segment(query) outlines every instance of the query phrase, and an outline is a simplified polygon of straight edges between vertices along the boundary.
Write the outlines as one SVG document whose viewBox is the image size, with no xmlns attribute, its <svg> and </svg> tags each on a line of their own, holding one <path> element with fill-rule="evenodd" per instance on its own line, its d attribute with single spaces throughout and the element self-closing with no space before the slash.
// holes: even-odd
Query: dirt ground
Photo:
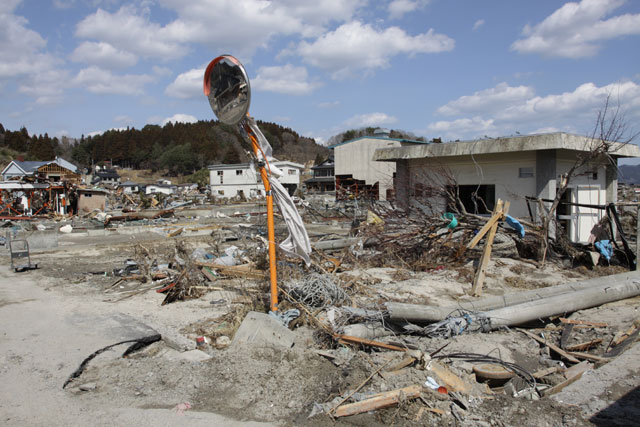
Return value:
<svg viewBox="0 0 640 427">
<path fill-rule="evenodd" d="M 137 242 L 160 252 L 172 250 L 176 241 L 148 232 L 140 235 L 61 239 L 58 248 L 31 254 L 41 268 L 21 273 L 11 271 L 6 254 L 0 260 L 0 423 L 6 425 L 257 425 L 366 426 L 376 425 L 561 426 L 604 425 L 593 412 L 598 405 L 587 407 L 546 398 L 530 400 L 492 392 L 476 383 L 469 361 L 442 359 L 453 373 L 474 387 L 459 403 L 425 391 L 422 399 L 403 402 L 398 406 L 335 420 L 324 414 L 308 417 L 321 405 L 340 397 L 364 383 L 380 366 L 402 360 L 404 354 L 336 344 L 306 320 L 295 330 L 296 344 L 290 349 L 237 346 L 216 348 L 215 341 L 194 352 L 196 336 L 216 337 L 232 333 L 233 327 L 220 322 L 220 317 L 231 312 L 239 316 L 252 307 L 241 301 L 245 292 L 266 293 L 266 284 L 237 280 L 238 293 L 231 286 L 205 293 L 199 298 L 162 305 L 165 295 L 152 291 L 127 293 L 127 288 L 114 290 L 112 271 L 134 256 Z M 425 304 L 450 304 L 466 296 L 473 263 L 464 266 L 417 273 L 386 268 L 362 269 L 339 273 L 354 278 L 361 298 L 377 303 L 397 301 Z M 386 339 L 430 353 L 448 344 L 441 354 L 466 353 L 490 354 L 534 372 L 561 363 L 548 349 L 514 329 L 490 333 L 461 335 L 447 340 L 401 335 Z M 509 258 L 491 258 L 484 291 L 488 296 L 541 287 L 624 271 L 615 268 L 567 269 L 549 262 L 543 270 Z M 571 314 L 571 318 L 607 323 L 609 327 L 574 329 L 571 344 L 601 337 L 605 343 L 617 332 L 628 328 L 638 316 L 639 297 Z M 358 391 L 366 395 L 424 383 L 432 374 L 423 367 L 413 366 L 395 372 L 376 374 Z M 126 348 L 124 344 L 97 356 L 65 390 L 61 386 L 87 356 L 101 348 L 146 330 L 157 331 L 163 339 L 126 358 L 120 357 Z M 634 369 L 605 396 L 624 396 L 640 387 L 637 358 Z M 192 248 L 211 248 L 214 244 L 208 236 L 187 239 Z M 633 425 L 627 414 L 614 415 L 608 425 Z M 583 389 L 583 393 L 605 402 L 602 390 Z M 544 333 L 560 335 L 549 326 Z M 541 381 L 557 382 L 552 376 Z"/>
</svg>

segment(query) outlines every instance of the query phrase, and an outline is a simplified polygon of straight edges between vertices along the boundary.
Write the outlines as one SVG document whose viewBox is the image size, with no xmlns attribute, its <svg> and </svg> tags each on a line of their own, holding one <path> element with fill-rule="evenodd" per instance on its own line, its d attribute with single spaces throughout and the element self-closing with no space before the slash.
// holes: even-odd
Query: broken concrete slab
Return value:
<svg viewBox="0 0 640 427">
<path fill-rule="evenodd" d="M 177 361 L 198 362 L 202 362 L 211 359 L 211 356 L 204 352 L 196 349 L 183 352 L 180 352 L 170 348 L 161 355 L 169 361 Z"/>
<path fill-rule="evenodd" d="M 246 316 L 236 333 L 232 342 L 231 347 L 237 347 L 243 345 L 249 345 L 255 347 L 270 347 L 284 349 L 290 348 L 294 345 L 295 339 L 295 334 L 287 328 L 275 318 L 265 313 L 253 312 L 249 312 Z"/>
<path fill-rule="evenodd" d="M 636 343 L 634 346 L 607 364 L 597 369 L 588 370 L 583 373 L 581 378 L 550 398 L 562 403 L 579 406 L 585 415 L 594 417 L 601 420 L 606 418 L 610 424 L 616 425 L 615 418 L 627 420 L 640 418 L 640 406 L 636 405 L 640 400 L 640 396 L 637 391 L 640 386 L 640 379 L 638 372 L 637 362 L 640 358 L 640 343 Z M 636 404 L 630 404 L 634 400 Z"/>
</svg>

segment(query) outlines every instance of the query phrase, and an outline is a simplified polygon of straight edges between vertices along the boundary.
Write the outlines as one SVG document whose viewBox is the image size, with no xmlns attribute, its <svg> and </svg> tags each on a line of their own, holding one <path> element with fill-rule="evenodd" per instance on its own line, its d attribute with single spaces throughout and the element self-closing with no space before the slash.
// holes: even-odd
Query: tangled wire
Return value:
<svg viewBox="0 0 640 427">
<path fill-rule="evenodd" d="M 329 306 L 338 306 L 350 303 L 350 296 L 328 276 L 317 273 L 312 273 L 299 279 L 292 280 L 284 284 L 285 289 L 291 297 L 289 302 L 296 302 L 308 306 L 316 308 L 325 308 Z"/>
</svg>

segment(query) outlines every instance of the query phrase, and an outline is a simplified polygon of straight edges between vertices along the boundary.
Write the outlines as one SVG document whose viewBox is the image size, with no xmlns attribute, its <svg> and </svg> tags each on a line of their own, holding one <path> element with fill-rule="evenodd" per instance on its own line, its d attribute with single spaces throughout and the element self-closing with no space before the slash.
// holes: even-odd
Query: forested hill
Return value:
<svg viewBox="0 0 640 427">
<path fill-rule="evenodd" d="M 248 160 L 246 153 L 250 148 L 234 127 L 215 121 L 200 121 L 196 123 L 169 123 L 164 126 L 148 125 L 141 129 L 111 130 L 100 135 L 85 137 L 76 140 L 51 138 L 47 135 L 29 135 L 25 127 L 18 131 L 5 130 L 0 123 L 0 146 L 6 156 L 7 149 L 16 155 L 24 155 L 26 160 L 49 160 L 60 155 L 83 167 L 90 166 L 106 160 L 112 160 L 114 165 L 139 169 L 166 170 L 171 174 L 188 174 L 214 163 L 240 163 Z M 326 157 L 330 154 L 328 149 L 315 143 L 313 139 L 301 137 L 297 132 L 274 123 L 258 121 L 258 125 L 274 149 L 274 157 L 283 160 L 289 160 L 301 163 Z"/>
</svg>

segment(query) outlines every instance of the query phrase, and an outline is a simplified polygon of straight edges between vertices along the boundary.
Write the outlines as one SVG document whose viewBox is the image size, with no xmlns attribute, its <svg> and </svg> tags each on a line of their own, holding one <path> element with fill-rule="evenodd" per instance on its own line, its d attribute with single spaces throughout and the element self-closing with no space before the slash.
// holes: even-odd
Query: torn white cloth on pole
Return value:
<svg viewBox="0 0 640 427">
<path fill-rule="evenodd" d="M 269 179 L 274 200 L 287 226 L 290 235 L 279 245 L 282 250 L 289 254 L 300 256 L 305 262 L 307 266 L 311 263 L 309 256 L 312 250 L 307 231 L 296 207 L 286 188 L 276 179 Z M 266 170 L 275 178 L 283 175 L 282 171 L 273 165 L 274 159 L 272 155 L 272 147 L 259 129 L 255 121 L 252 117 L 246 117 L 246 121 L 256 137 L 262 153 L 258 156 L 259 160 L 266 161 L 269 166 Z M 263 158 L 262 152 L 266 158 Z"/>
</svg>

